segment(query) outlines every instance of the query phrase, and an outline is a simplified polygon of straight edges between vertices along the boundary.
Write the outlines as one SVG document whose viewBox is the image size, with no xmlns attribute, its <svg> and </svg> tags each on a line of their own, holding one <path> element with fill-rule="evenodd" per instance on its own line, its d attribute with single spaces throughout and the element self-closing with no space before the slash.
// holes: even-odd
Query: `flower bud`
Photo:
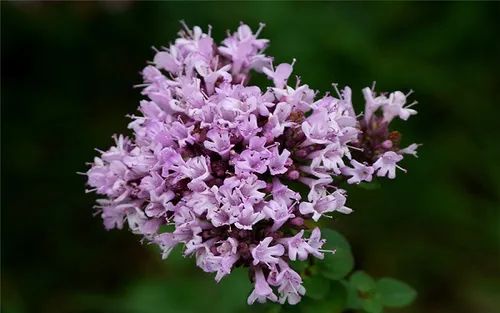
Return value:
<svg viewBox="0 0 500 313">
<path fill-rule="evenodd" d="M 392 148 L 393 144 L 391 140 L 384 140 L 386 141 L 382 142 L 381 146 L 385 149 L 389 149 Z"/>
<path fill-rule="evenodd" d="M 296 180 L 300 178 L 300 173 L 296 170 L 292 170 L 294 171 L 290 171 L 287 173 L 287 177 L 291 180 Z"/>
<path fill-rule="evenodd" d="M 290 220 L 290 224 L 295 227 L 302 227 L 304 224 L 304 219 L 301 217 L 296 217 Z"/>
</svg>

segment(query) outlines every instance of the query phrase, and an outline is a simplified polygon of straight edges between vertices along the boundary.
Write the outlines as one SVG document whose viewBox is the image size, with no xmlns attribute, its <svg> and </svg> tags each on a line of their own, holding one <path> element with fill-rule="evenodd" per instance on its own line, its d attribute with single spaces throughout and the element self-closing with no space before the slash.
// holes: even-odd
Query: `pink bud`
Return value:
<svg viewBox="0 0 500 313">
<path fill-rule="evenodd" d="M 290 224 L 293 226 L 300 227 L 304 225 L 304 219 L 300 217 L 296 217 L 290 220 Z"/>
<path fill-rule="evenodd" d="M 308 154 L 306 150 L 301 149 L 296 151 L 295 152 L 295 156 L 299 158 L 305 158 L 307 155 Z"/>
<path fill-rule="evenodd" d="M 291 180 L 296 180 L 300 178 L 300 174 L 297 170 L 293 170 L 293 171 L 288 172 L 287 177 Z"/>
<path fill-rule="evenodd" d="M 271 193 L 273 189 L 273 184 L 271 183 L 267 183 L 266 186 L 265 191 L 269 193 Z"/>
<path fill-rule="evenodd" d="M 392 148 L 393 144 L 391 140 L 384 140 L 386 141 L 382 142 L 382 144 L 381 144 L 384 149 L 388 149 Z"/>
</svg>

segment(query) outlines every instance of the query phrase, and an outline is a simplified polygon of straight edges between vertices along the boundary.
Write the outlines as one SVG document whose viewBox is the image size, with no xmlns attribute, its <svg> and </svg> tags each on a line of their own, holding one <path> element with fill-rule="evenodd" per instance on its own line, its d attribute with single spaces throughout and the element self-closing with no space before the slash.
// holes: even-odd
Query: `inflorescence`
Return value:
<svg viewBox="0 0 500 313">
<path fill-rule="evenodd" d="M 322 250 L 325 240 L 316 226 L 305 239 L 306 220 L 316 221 L 331 212 L 352 213 L 346 205 L 346 191 L 338 187 L 342 183 L 356 184 L 371 181 L 374 175 L 395 178 L 396 169 L 405 170 L 398 165 L 404 154 L 416 155 L 417 143 L 400 150 L 400 133 L 389 131 L 388 125 L 396 116 L 404 120 L 417 112 L 406 106 L 407 96 L 399 91 L 388 94 L 376 95 L 373 88 L 362 89 L 366 103 L 364 114 L 356 115 L 351 102 L 351 89 L 347 86 L 334 97 L 328 94 L 321 98 L 298 78 L 294 87 L 288 85 L 295 61 L 274 66 L 271 58 L 262 53 L 270 41 L 257 38 L 264 25 L 254 33 L 244 23 L 218 46 L 214 43 L 210 27 L 206 35 L 198 26 L 190 30 L 185 24 L 175 43 L 156 51 L 153 61 L 141 72 L 144 80 L 142 95 L 148 97 L 139 104 L 140 115 L 133 116 L 129 128 L 133 130 L 133 138 L 115 136 L 116 145 L 95 158 L 87 173 L 90 190 L 104 196 L 96 207 L 103 219 L 106 229 L 122 228 L 126 221 L 131 231 L 158 245 L 166 258 L 175 246 L 182 244 L 185 256 L 195 256 L 197 265 L 206 272 L 215 273 L 217 283 L 235 267 L 248 267 L 254 287 L 247 303 L 271 301 L 296 304 L 305 292 L 300 275 L 290 267 L 290 261 L 305 260 L 311 256 L 322 259 L 325 253 L 335 252 Z M 249 83 L 251 71 L 264 73 L 275 85 L 264 90 Z M 302 196 L 292 186 L 301 185 L 309 192 Z"/>
</svg>

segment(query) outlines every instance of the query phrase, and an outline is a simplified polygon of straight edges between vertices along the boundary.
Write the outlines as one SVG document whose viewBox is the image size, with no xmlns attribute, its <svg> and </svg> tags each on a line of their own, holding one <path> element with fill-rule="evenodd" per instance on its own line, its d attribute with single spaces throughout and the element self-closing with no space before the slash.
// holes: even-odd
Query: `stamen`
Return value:
<svg viewBox="0 0 500 313">
<path fill-rule="evenodd" d="M 338 84 L 336 83 L 332 83 L 332 85 L 334 88 L 339 98 L 339 99 L 344 100 L 343 97 L 339 91 L 338 86 Z"/>
<path fill-rule="evenodd" d="M 266 149 L 272 148 L 280 145 L 280 143 L 278 142 L 276 142 L 268 146 L 266 146 Z"/>
<path fill-rule="evenodd" d="M 255 34 L 256 39 L 260 34 L 260 33 L 263 29 L 265 26 L 265 24 L 263 23 L 259 23 L 259 27 Z"/>
<path fill-rule="evenodd" d="M 373 92 L 375 92 L 376 82 L 375 80 L 372 85 L 371 90 Z"/>
<path fill-rule="evenodd" d="M 410 104 L 404 107 L 405 108 L 407 109 L 419 103 L 416 101 L 415 101 Z"/>
<path fill-rule="evenodd" d="M 188 27 L 184 20 L 180 20 L 181 25 L 184 27 L 187 32 L 191 37 L 192 38 L 194 38 L 194 36 L 192 32 Z"/>
<path fill-rule="evenodd" d="M 149 119 L 143 116 L 137 116 L 128 114 L 126 115 L 125 116 L 125 117 L 133 119 L 144 119 L 142 118 Z"/>
<path fill-rule="evenodd" d="M 319 252 L 328 253 L 330 253 L 335 254 L 336 252 L 336 250 L 328 250 L 318 249 Z"/>
<path fill-rule="evenodd" d="M 406 173 L 407 171 L 407 170 L 396 164 L 394 165 L 401 170 Z"/>
<path fill-rule="evenodd" d="M 200 90 L 200 94 L 201 92 L 203 96 L 204 96 L 208 101 L 209 97 L 203 90 Z"/>
<path fill-rule="evenodd" d="M 152 46 L 151 48 L 157 53 L 160 51 L 156 48 L 157 47 Z"/>
<path fill-rule="evenodd" d="M 357 147 L 349 145 L 345 145 L 348 147 L 355 150 L 361 151 L 361 152 L 365 150 L 362 148 Z"/>
<path fill-rule="evenodd" d="M 295 89 L 299 89 L 298 88 L 300 84 L 300 77 L 296 75 L 296 85 Z"/>
</svg>

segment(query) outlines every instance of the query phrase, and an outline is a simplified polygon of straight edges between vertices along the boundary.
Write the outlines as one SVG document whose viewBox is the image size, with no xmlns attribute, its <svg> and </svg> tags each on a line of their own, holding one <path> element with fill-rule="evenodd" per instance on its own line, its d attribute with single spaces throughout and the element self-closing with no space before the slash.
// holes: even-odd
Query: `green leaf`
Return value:
<svg viewBox="0 0 500 313">
<path fill-rule="evenodd" d="M 369 313 L 378 313 L 382 312 L 383 307 L 379 300 L 375 299 L 362 299 L 361 301 L 363 310 Z"/>
<path fill-rule="evenodd" d="M 338 280 L 342 279 L 353 269 L 354 265 L 354 259 L 350 251 L 343 248 L 337 249 L 335 254 L 329 255 L 325 255 L 325 258 L 322 263 L 323 267 L 321 270 L 321 274 L 325 277 L 332 280 Z"/>
<path fill-rule="evenodd" d="M 375 282 L 373 278 L 366 273 L 362 271 L 356 271 L 350 276 L 349 281 L 351 285 L 355 290 L 363 292 L 367 292 L 372 291 L 375 287 Z"/>
<path fill-rule="evenodd" d="M 311 277 L 305 277 L 303 281 L 303 285 L 306 290 L 306 296 L 316 300 L 323 300 L 329 294 L 330 288 L 330 281 L 320 275 L 315 275 Z"/>
<path fill-rule="evenodd" d="M 345 308 L 348 309 L 352 309 L 356 310 L 362 308 L 362 302 L 360 298 L 359 297 L 358 292 L 348 281 L 344 280 L 340 281 L 344 286 L 346 288 L 347 296 Z"/>
<path fill-rule="evenodd" d="M 318 301 L 311 298 L 305 297 L 302 298 L 301 302 L 296 306 L 300 308 L 300 313 L 341 313 L 344 309 L 347 298 L 347 293 L 345 287 L 341 283 L 333 280 L 330 284 L 330 290 L 327 297 L 323 300 Z"/>
<path fill-rule="evenodd" d="M 326 242 L 322 249 L 333 250 L 340 248 L 344 248 L 348 250 L 350 250 L 351 249 L 349 244 L 345 237 L 341 234 L 336 231 L 335 231 L 331 229 L 325 228 L 321 230 L 322 237 L 326 239 Z"/>
<path fill-rule="evenodd" d="M 379 294 L 381 303 L 385 306 L 390 307 L 400 307 L 408 305 L 415 299 L 417 294 L 415 290 L 407 284 L 398 280 L 390 278 L 381 278 L 376 284 L 376 290 Z"/>
<path fill-rule="evenodd" d="M 335 250 L 335 254 L 329 253 L 325 253 L 325 258 L 317 263 L 323 268 L 320 270 L 322 275 L 328 279 L 337 280 L 344 278 L 352 269 L 354 265 L 354 259 L 352 255 L 350 247 L 346 239 L 338 232 L 328 229 L 324 229 L 322 232 L 323 237 L 327 240 L 323 248 L 326 250 Z"/>
<path fill-rule="evenodd" d="M 300 274 L 304 272 L 308 266 L 308 263 L 303 261 L 292 261 L 291 260 L 290 265 L 294 270 Z"/>
</svg>

